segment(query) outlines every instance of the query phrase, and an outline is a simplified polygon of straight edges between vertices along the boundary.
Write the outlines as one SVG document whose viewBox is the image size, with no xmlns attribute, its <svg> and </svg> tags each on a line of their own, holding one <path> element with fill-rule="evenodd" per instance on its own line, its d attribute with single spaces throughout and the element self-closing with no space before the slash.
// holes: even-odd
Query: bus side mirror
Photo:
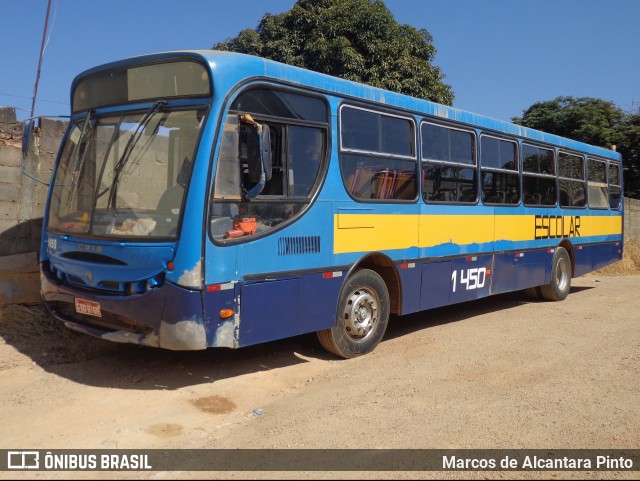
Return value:
<svg viewBox="0 0 640 481">
<path fill-rule="evenodd" d="M 256 122 L 252 119 L 250 115 L 244 114 L 241 119 L 253 125 L 250 134 L 257 140 L 256 145 L 257 148 L 249 153 L 247 160 L 251 180 L 257 183 L 245 193 L 246 198 L 254 198 L 261 193 L 267 181 L 271 179 L 272 175 L 272 158 L 270 132 L 268 125 L 263 125 Z"/>
</svg>

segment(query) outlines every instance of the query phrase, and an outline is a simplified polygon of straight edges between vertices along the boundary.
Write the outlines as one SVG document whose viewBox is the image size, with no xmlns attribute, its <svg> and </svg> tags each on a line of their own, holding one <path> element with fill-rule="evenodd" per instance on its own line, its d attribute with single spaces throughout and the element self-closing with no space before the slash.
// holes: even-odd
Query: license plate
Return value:
<svg viewBox="0 0 640 481">
<path fill-rule="evenodd" d="M 75 300 L 75 309 L 77 313 L 82 314 L 88 315 L 96 317 L 101 317 L 100 303 L 77 298 Z"/>
</svg>

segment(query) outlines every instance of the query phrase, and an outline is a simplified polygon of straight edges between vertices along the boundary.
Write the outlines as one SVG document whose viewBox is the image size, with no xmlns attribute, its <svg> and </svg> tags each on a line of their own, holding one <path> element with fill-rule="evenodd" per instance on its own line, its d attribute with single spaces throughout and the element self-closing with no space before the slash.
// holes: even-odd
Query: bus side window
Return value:
<svg viewBox="0 0 640 481">
<path fill-rule="evenodd" d="M 609 166 L 609 202 L 611 210 L 616 210 L 620 208 L 622 193 L 621 189 L 620 174 L 620 167 L 618 164 L 610 163 Z"/>
<path fill-rule="evenodd" d="M 560 203 L 561 207 L 584 207 L 586 204 L 586 189 L 584 171 L 584 160 L 581 156 L 560 152 L 558 158 L 558 172 L 560 191 Z"/>
<path fill-rule="evenodd" d="M 422 191 L 423 198 L 426 202 L 447 203 L 475 203 L 477 199 L 477 172 L 475 150 L 475 135 L 471 132 L 425 122 L 421 126 L 422 156 Z"/>
<path fill-rule="evenodd" d="M 289 126 L 288 131 L 288 175 L 289 191 L 291 196 L 301 196 L 305 197 L 310 193 L 313 186 L 320 171 L 321 161 L 324 156 L 323 133 L 321 129 L 316 128 L 293 126 Z"/>
<path fill-rule="evenodd" d="M 609 193 L 607 179 L 607 163 L 604 161 L 588 158 L 587 161 L 587 177 L 588 191 L 589 207 L 597 209 L 605 209 L 609 208 Z"/>
<path fill-rule="evenodd" d="M 520 198 L 519 164 L 517 154 L 517 143 L 511 140 L 503 139 L 482 134 L 480 138 L 480 149 L 481 179 L 483 198 L 483 203 L 513 205 L 519 204 Z"/>
<path fill-rule="evenodd" d="M 340 110 L 340 170 L 345 189 L 351 197 L 360 201 L 379 200 L 415 201 L 417 194 L 417 165 L 415 147 L 415 125 L 413 119 L 409 117 L 388 113 L 379 112 L 362 107 L 343 105 Z"/>
<path fill-rule="evenodd" d="M 523 201 L 526 206 L 532 206 L 548 207 L 556 205 L 556 184 L 554 154 L 552 149 L 545 148 L 523 143 L 521 150 L 522 154 L 523 188 Z"/>
<path fill-rule="evenodd" d="M 228 111 L 217 162 L 210 215 L 211 219 L 210 233 L 213 239 L 222 241 L 261 234 L 299 215 L 309 204 L 317 186 L 326 150 L 328 132 L 326 103 L 321 99 L 263 87 L 249 89 L 238 96 Z M 269 128 L 270 162 L 262 162 L 262 169 L 255 169 L 254 155 L 260 155 L 258 144 L 266 142 L 254 140 L 258 125 Z"/>
</svg>

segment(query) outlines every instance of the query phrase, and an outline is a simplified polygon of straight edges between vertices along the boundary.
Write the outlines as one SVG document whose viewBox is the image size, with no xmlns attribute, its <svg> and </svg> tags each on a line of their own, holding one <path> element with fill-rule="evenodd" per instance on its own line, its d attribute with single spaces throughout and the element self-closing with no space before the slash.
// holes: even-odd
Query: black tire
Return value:
<svg viewBox="0 0 640 481">
<path fill-rule="evenodd" d="M 387 327 L 390 310 L 390 301 L 387 287 L 380 275 L 370 269 L 360 269 L 347 279 L 342 288 L 339 298 L 335 327 L 317 332 L 317 336 L 321 344 L 326 350 L 343 358 L 353 358 L 373 351 L 383 337 Z"/>
<path fill-rule="evenodd" d="M 549 301 L 561 301 L 565 299 L 570 291 L 572 270 L 570 257 L 566 249 L 562 247 L 558 247 L 555 251 L 552 263 L 551 278 L 548 285 L 539 286 L 539 292 L 542 298 Z"/>
</svg>

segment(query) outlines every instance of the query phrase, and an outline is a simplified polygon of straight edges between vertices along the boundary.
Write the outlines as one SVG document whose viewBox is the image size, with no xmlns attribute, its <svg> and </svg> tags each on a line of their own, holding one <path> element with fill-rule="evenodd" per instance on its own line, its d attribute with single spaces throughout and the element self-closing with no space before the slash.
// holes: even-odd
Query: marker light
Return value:
<svg viewBox="0 0 640 481">
<path fill-rule="evenodd" d="M 231 317 L 235 314 L 233 310 L 229 309 L 222 309 L 219 313 L 220 320 L 221 319 L 227 319 Z"/>
</svg>

